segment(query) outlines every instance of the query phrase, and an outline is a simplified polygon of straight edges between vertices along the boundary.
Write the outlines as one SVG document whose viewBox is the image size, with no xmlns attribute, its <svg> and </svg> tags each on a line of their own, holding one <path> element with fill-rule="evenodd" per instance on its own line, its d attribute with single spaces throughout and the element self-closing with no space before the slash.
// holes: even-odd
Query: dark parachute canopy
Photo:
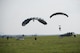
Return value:
<svg viewBox="0 0 80 53">
<path fill-rule="evenodd" d="M 40 18 L 39 17 L 38 21 L 43 24 L 46 25 L 47 23 L 47 22 Z"/>
<path fill-rule="evenodd" d="M 56 15 L 64 15 L 68 17 L 70 17 L 65 13 L 61 12 L 57 12 L 53 14 L 50 16 L 50 18 Z"/>
<path fill-rule="evenodd" d="M 32 17 L 30 18 L 29 18 L 25 20 L 22 22 L 22 26 L 24 26 L 30 22 L 31 20 L 35 21 L 33 20 L 37 20 L 41 23 L 45 25 L 47 24 L 47 22 L 40 18 L 36 17 Z"/>
<path fill-rule="evenodd" d="M 27 19 L 22 22 L 22 26 L 24 26 L 29 23 L 29 22 L 33 19 L 29 18 Z"/>
</svg>

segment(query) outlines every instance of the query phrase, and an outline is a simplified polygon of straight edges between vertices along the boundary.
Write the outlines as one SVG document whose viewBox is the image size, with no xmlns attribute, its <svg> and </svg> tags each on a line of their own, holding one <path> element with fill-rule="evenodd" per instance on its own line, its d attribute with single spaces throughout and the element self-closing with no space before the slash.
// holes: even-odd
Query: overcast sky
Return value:
<svg viewBox="0 0 80 53">
<path fill-rule="evenodd" d="M 80 0 L 0 0 L 0 34 L 58 34 L 62 33 L 71 32 L 80 33 Z M 33 22 L 34 21 L 30 21 L 30 23 L 23 27 L 21 24 L 22 24 L 22 22 L 26 19 L 31 17 L 39 17 L 45 20 L 48 24 L 46 25 L 41 24 L 41 23 L 36 20 Z M 53 16 L 51 19 L 49 18 L 51 14 L 55 13 L 56 12 L 63 12 L 69 15 L 68 19 L 66 16 L 62 15 Z M 59 31 L 59 25 L 61 25 L 62 29 L 62 31 Z"/>
</svg>

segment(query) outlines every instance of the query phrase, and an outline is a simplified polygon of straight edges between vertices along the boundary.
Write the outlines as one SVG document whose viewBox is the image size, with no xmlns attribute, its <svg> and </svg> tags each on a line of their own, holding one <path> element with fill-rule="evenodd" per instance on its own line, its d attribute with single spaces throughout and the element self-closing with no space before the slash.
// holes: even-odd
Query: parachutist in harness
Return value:
<svg viewBox="0 0 80 53">
<path fill-rule="evenodd" d="M 59 25 L 59 31 L 61 31 L 61 25 Z"/>
</svg>

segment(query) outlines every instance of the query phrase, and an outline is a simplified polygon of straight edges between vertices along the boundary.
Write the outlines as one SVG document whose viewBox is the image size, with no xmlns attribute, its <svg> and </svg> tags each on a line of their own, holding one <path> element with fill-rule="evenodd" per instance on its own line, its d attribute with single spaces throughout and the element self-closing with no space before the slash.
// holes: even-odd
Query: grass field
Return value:
<svg viewBox="0 0 80 53">
<path fill-rule="evenodd" d="M 78 36 L 76 38 L 72 37 L 67 37 L 61 38 L 57 36 L 40 36 L 36 37 L 39 39 L 35 40 L 34 41 L 34 37 L 25 37 L 25 40 L 17 40 L 13 38 L 8 40 L 4 38 L 0 38 L 0 53 L 80 53 L 80 35 L 76 35 Z"/>
</svg>

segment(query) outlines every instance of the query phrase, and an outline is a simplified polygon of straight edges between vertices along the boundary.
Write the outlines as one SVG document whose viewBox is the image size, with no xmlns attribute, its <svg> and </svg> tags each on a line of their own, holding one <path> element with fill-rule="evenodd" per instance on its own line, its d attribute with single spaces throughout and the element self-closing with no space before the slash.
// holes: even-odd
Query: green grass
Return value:
<svg viewBox="0 0 80 53">
<path fill-rule="evenodd" d="M 40 36 L 36 37 L 39 39 L 35 40 L 34 41 L 34 37 L 26 37 L 25 40 L 19 40 L 13 39 L 13 38 L 8 40 L 4 38 L 2 38 L 4 39 L 0 38 L 0 53 L 80 53 L 80 36 L 79 34 L 76 38 L 72 37 L 67 37 L 61 38 L 57 36 Z"/>
</svg>

